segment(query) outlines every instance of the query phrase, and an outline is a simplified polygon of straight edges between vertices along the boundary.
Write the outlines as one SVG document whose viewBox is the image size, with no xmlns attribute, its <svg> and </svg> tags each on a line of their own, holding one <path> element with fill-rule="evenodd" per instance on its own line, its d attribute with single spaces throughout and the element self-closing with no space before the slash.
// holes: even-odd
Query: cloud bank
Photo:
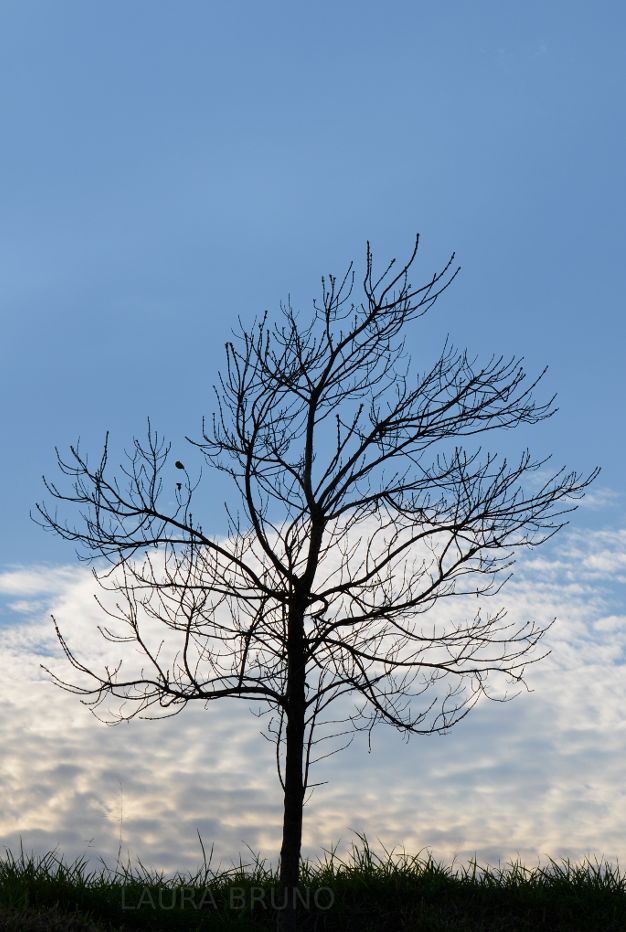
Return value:
<svg viewBox="0 0 626 932">
<path fill-rule="evenodd" d="M 344 852 L 360 831 L 377 847 L 431 850 L 436 859 L 464 864 L 471 857 L 492 865 L 520 857 L 529 867 L 550 857 L 596 857 L 626 863 L 626 791 L 622 786 L 626 743 L 626 613 L 623 587 L 626 582 L 626 529 L 565 531 L 553 543 L 519 561 L 515 575 L 496 599 L 513 621 L 558 619 L 544 640 L 552 655 L 526 671 L 531 691 L 505 704 L 484 700 L 446 736 L 413 737 L 408 743 L 386 725 L 375 729 L 369 754 L 366 737 L 358 734 L 350 748 L 318 764 L 312 780 L 328 782 L 314 791 L 305 809 L 304 854 L 314 858 L 333 845 Z M 0 837 L 4 846 L 42 852 L 57 848 L 69 861 L 82 855 L 95 867 L 101 858 L 112 866 L 119 854 L 166 872 L 194 870 L 201 861 L 198 831 L 208 851 L 214 845 L 214 865 L 228 866 L 253 851 L 274 862 L 280 846 L 282 803 L 272 746 L 259 735 L 261 724 L 241 701 L 189 706 L 175 718 L 105 727 L 77 699 L 54 686 L 40 667 L 41 661 L 68 675 L 49 617 L 54 612 L 72 645 L 95 664 L 105 651 L 95 628 L 103 618 L 93 598 L 94 583 L 89 571 L 74 567 L 14 567 L 0 573 L 1 627 L 0 739 L 3 747 Z"/>
</svg>

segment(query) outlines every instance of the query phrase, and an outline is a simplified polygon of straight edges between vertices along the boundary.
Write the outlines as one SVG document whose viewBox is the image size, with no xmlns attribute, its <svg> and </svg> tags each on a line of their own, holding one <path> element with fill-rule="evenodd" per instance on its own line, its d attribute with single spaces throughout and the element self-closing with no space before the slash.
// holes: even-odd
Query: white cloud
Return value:
<svg viewBox="0 0 626 932">
<path fill-rule="evenodd" d="M 623 494 L 611 488 L 600 486 L 594 486 L 585 491 L 584 497 L 580 502 L 580 507 L 584 509 L 595 510 L 600 510 L 614 507 L 623 500 Z"/>
<path fill-rule="evenodd" d="M 22 599 L 7 603 L 7 610 L 20 614 L 27 614 L 32 615 L 37 612 L 44 610 L 46 605 L 45 601 L 28 599 Z"/>
<path fill-rule="evenodd" d="M 595 630 L 602 631 L 615 631 L 626 630 L 626 615 L 608 615 L 595 621 L 593 626 Z"/>
<path fill-rule="evenodd" d="M 77 570 L 72 567 L 57 567 L 40 566 L 36 567 L 11 567 L 0 574 L 0 593 L 14 595 L 29 596 L 44 593 L 50 594 L 62 592 L 66 587 L 76 576 Z"/>
<path fill-rule="evenodd" d="M 429 846 L 436 858 L 464 862 L 471 856 L 493 864 L 519 855 L 530 867 L 547 856 L 579 859 L 588 854 L 626 861 L 623 826 L 626 822 L 626 793 L 623 789 L 623 762 L 626 749 L 626 615 L 619 580 L 626 552 L 626 531 L 565 531 L 543 555 L 529 555 L 496 601 L 508 608 L 510 621 L 559 619 L 545 639 L 553 654 L 526 672 L 531 691 L 506 704 L 484 701 L 446 736 L 415 737 L 405 744 L 394 730 L 380 726 L 374 733 L 370 755 L 364 735 L 358 735 L 351 747 L 319 765 L 312 779 L 330 781 L 315 791 L 305 811 L 305 854 L 315 855 L 339 840 L 341 852 L 360 830 L 389 847 L 404 845 L 410 853 Z M 6 673 L 0 688 L 0 739 L 3 748 L 0 826 L 4 845 L 17 849 L 21 837 L 27 850 L 58 849 L 68 857 L 116 860 L 121 828 L 124 851 L 166 871 L 193 869 L 201 862 L 196 828 L 224 865 L 246 854 L 246 845 L 273 860 L 280 846 L 281 796 L 271 745 L 258 735 L 261 724 L 242 703 L 217 702 L 213 708 L 188 707 L 176 718 L 108 727 L 99 724 L 77 699 L 50 684 L 38 666 L 43 657 L 61 656 L 48 615 L 53 612 L 81 654 L 95 663 L 106 657 L 106 647 L 93 631 L 101 616 L 93 598 L 93 579 L 82 567 L 51 568 L 12 568 L 0 575 L 0 591 L 27 601 L 34 593 L 45 607 L 1 627 L 0 661 Z"/>
</svg>

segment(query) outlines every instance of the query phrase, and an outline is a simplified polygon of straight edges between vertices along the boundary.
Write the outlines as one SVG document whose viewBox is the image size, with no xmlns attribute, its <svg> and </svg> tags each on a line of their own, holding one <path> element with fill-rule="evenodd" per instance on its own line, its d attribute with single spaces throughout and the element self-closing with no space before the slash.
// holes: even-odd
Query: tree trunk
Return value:
<svg viewBox="0 0 626 932">
<path fill-rule="evenodd" d="M 279 914 L 279 929 L 283 932 L 296 932 L 296 909 L 301 848 L 304 787 L 303 762 L 305 703 L 305 675 L 303 629 L 303 612 L 292 607 L 289 620 L 288 637 L 288 666 L 286 748 L 283 834 L 280 861 L 280 883 L 281 891 L 278 905 L 284 907 Z"/>
</svg>

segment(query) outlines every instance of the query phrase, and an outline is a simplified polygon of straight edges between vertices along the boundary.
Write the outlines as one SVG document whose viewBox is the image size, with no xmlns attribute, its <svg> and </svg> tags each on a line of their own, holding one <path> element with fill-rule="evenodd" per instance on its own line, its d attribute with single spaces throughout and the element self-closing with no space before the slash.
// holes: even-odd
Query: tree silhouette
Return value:
<svg viewBox="0 0 626 932">
<path fill-rule="evenodd" d="M 75 445 L 66 459 L 57 454 L 60 470 L 72 480 L 67 489 L 43 479 L 52 498 L 80 507 L 80 523 L 67 524 L 44 504 L 38 505 L 40 523 L 79 545 L 79 557 L 92 561 L 100 586 L 116 592 L 116 609 L 102 607 L 114 625 L 100 630 L 108 640 L 130 640 L 143 652 L 142 670 L 126 674 L 125 661 L 96 672 L 78 657 L 54 622 L 66 658 L 87 680 L 79 683 L 53 678 L 96 709 L 109 696 L 121 698 L 120 719 L 145 714 L 155 706 L 173 715 L 191 701 L 238 697 L 268 713 L 267 736 L 274 741 L 285 806 L 279 876 L 287 904 L 282 927 L 294 930 L 305 793 L 313 760 L 337 750 L 338 738 L 385 721 L 408 733 L 444 732 L 462 719 L 481 696 L 503 699 L 487 692 L 489 674 L 524 687 L 524 666 L 542 658 L 533 652 L 549 625 L 507 623 L 504 610 L 489 614 L 480 601 L 473 619 L 442 623 L 442 612 L 425 617 L 439 600 L 462 594 L 495 595 L 508 577 L 516 549 L 542 544 L 557 531 L 598 470 L 585 477 L 562 469 L 546 479 L 544 463 L 526 451 L 513 463 L 476 445 L 476 434 L 540 422 L 554 414 L 553 400 L 538 405 L 532 393 L 543 374 L 529 383 L 519 360 L 493 357 L 482 364 L 447 343 L 433 366 L 411 376 L 399 335 L 406 325 L 425 314 L 455 278 L 452 261 L 419 288 L 407 278 L 418 252 L 419 236 L 408 261 L 396 273 L 393 260 L 376 279 L 368 243 L 361 303 L 353 301 L 355 275 L 352 264 L 343 279 L 322 279 L 322 298 L 305 324 L 288 303 L 273 326 L 265 315 L 226 344 L 226 371 L 218 380 L 216 413 L 198 440 L 188 440 L 206 461 L 228 474 L 239 491 L 245 521 L 227 506 L 229 534 L 223 541 L 206 534 L 190 505 L 199 480 L 177 483 L 171 508 L 161 504 L 170 483 L 169 447 L 148 424 L 147 441 L 135 442 L 117 478 L 108 467 L 108 433 L 101 458 L 94 469 Z M 166 633 L 159 641 L 149 640 L 156 624 Z M 339 719 L 326 711 L 334 702 Z"/>
</svg>

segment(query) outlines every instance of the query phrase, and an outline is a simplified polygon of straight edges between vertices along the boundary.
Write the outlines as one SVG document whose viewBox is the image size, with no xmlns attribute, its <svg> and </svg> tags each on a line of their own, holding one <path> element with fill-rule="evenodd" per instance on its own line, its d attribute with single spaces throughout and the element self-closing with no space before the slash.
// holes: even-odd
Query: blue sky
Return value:
<svg viewBox="0 0 626 932">
<path fill-rule="evenodd" d="M 54 445 L 64 449 L 77 438 L 95 455 L 108 428 L 119 449 L 144 430 L 146 416 L 188 457 L 184 435 L 198 435 L 237 315 L 246 323 L 287 297 L 306 314 L 324 273 L 340 274 L 370 239 L 380 264 L 408 253 L 417 230 L 423 243 L 415 277 L 425 280 L 455 251 L 463 272 L 426 320 L 413 326 L 407 346 L 417 368 L 430 362 L 446 336 L 480 356 L 522 354 L 532 374 L 549 365 L 543 397 L 558 391 L 559 415 L 530 432 L 501 440 L 506 451 L 524 445 L 582 472 L 603 467 L 592 496 L 544 557 L 526 561 L 504 601 L 513 611 L 558 614 L 552 658 L 531 676 L 535 692 L 508 705 L 482 708 L 445 738 L 402 740 L 380 729 L 371 756 L 360 744 L 331 761 L 306 815 L 309 851 L 349 836 L 353 827 L 414 850 L 428 844 L 443 857 L 480 850 L 492 861 L 517 849 L 525 855 L 596 852 L 622 858 L 626 802 L 619 787 L 624 750 L 625 512 L 624 367 L 625 227 L 624 8 L 616 2 L 449 3 L 254 3 L 5 2 L 0 13 L 1 397 L 5 455 L 0 460 L 4 532 L 0 538 L 1 650 L 28 687 L 3 686 L 5 769 L 1 837 L 78 853 L 88 836 L 99 853 L 117 850 L 119 783 L 124 787 L 126 842 L 148 862 L 185 861 L 200 823 L 227 858 L 249 843 L 274 856 L 280 815 L 279 788 L 255 719 L 246 712 L 192 712 L 172 722 L 104 730 L 75 701 L 39 679 L 37 653 L 53 651 L 47 616 L 64 612 L 81 643 L 97 652 L 88 582 L 78 571 L 71 547 L 36 528 L 27 512 L 42 495 L 41 474 L 54 477 Z M 217 534 L 226 530 L 222 503 L 231 493 L 223 477 L 209 476 L 203 523 Z M 527 815 L 512 827 L 506 821 L 524 794 Z"/>
</svg>

